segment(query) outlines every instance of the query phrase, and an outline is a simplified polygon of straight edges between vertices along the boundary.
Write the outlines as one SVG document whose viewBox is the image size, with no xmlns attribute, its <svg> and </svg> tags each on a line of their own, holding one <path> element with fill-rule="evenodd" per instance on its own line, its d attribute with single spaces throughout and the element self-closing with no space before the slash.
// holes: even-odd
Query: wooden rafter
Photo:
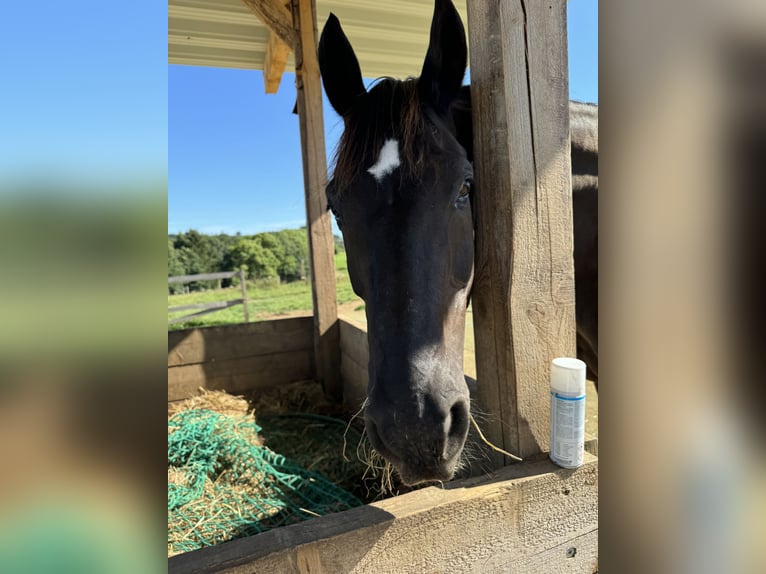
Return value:
<svg viewBox="0 0 766 574">
<path fill-rule="evenodd" d="M 290 51 L 290 47 L 282 41 L 276 33 L 271 30 L 264 60 L 263 71 L 265 90 L 267 94 L 275 94 L 277 93 Z"/>
<path fill-rule="evenodd" d="M 268 27 L 270 31 L 278 36 L 278 38 L 288 46 L 294 49 L 297 41 L 297 35 L 293 27 L 293 21 L 291 12 L 282 2 L 282 0 L 242 0 L 245 5 Z"/>
</svg>

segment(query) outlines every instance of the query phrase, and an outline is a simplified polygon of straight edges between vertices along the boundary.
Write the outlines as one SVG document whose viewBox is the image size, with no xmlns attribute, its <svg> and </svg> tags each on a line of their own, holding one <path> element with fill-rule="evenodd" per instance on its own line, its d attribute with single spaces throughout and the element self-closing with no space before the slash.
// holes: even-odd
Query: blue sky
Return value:
<svg viewBox="0 0 766 574">
<path fill-rule="evenodd" d="M 14 3 L 5 6 L 0 21 L 0 60 L 2 67 L 0 98 L 0 189 L 35 181 L 73 184 L 85 180 L 90 183 L 109 182 L 100 186 L 105 192 L 117 188 L 114 183 L 141 180 L 164 181 L 167 163 L 167 7 L 152 0 L 139 0 L 129 7 L 92 0 L 75 0 L 71 2 Z"/>
<path fill-rule="evenodd" d="M 305 214 L 298 120 L 291 112 L 296 101 L 293 74 L 284 74 L 278 95 L 265 95 L 261 72 L 168 65 L 168 230 L 173 233 L 193 228 L 206 233 L 252 233 L 305 225 Z M 598 102 L 597 0 L 571 0 L 568 5 L 570 80 L 570 95 L 573 99 Z M 325 99 L 324 113 L 328 159 L 343 128 L 338 117 Z"/>
</svg>

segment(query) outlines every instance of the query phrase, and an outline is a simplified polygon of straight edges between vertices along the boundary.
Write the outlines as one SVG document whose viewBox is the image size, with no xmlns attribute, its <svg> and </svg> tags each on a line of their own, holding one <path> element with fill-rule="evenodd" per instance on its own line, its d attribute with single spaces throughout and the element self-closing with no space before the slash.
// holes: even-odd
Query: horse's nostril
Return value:
<svg viewBox="0 0 766 574">
<path fill-rule="evenodd" d="M 449 438 L 462 438 L 467 430 L 469 419 L 469 414 L 467 402 L 463 400 L 459 400 L 450 408 L 450 427 L 448 432 Z"/>
</svg>

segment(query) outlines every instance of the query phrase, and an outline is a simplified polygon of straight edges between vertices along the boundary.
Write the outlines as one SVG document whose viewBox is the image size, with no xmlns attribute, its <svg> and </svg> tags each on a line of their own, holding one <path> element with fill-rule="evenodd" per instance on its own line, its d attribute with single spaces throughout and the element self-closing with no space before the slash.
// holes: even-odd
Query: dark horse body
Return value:
<svg viewBox="0 0 766 574">
<path fill-rule="evenodd" d="M 467 88 L 461 88 L 467 57 L 465 34 L 460 18 L 450 0 L 436 0 L 428 51 L 420 78 L 404 80 L 384 79 L 368 91 L 364 87 L 358 61 L 335 15 L 330 15 L 319 42 L 319 60 L 325 89 L 332 106 L 343 117 L 345 129 L 338 148 L 334 175 L 327 188 L 328 206 L 336 216 L 346 247 L 352 288 L 366 303 L 370 357 L 366 428 L 372 446 L 397 468 L 404 483 L 451 479 L 458 467 L 468 431 L 470 398 L 463 372 L 465 312 L 473 280 L 474 237 L 471 204 L 473 181 L 470 95 Z M 579 355 L 586 361 L 593 377 L 597 376 L 597 107 L 574 103 L 570 105 L 572 145 L 576 307 Z"/>
</svg>

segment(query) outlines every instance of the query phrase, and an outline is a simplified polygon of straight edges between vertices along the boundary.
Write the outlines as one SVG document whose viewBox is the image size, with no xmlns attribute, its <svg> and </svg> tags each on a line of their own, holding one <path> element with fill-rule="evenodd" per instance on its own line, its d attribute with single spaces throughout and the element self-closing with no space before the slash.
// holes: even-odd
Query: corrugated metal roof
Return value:
<svg viewBox="0 0 766 574">
<path fill-rule="evenodd" d="M 330 12 L 336 13 L 357 54 L 364 77 L 392 76 L 396 77 L 415 76 L 419 74 L 427 47 L 434 0 L 316 0 L 318 25 L 320 32 Z M 168 0 L 168 61 L 172 64 L 181 64 L 262 70 L 269 31 L 251 11 L 239 0 Z M 456 4 L 464 23 L 467 23 L 465 0 L 456 0 Z M 295 70 L 292 53 L 287 62 L 286 70 Z"/>
</svg>

